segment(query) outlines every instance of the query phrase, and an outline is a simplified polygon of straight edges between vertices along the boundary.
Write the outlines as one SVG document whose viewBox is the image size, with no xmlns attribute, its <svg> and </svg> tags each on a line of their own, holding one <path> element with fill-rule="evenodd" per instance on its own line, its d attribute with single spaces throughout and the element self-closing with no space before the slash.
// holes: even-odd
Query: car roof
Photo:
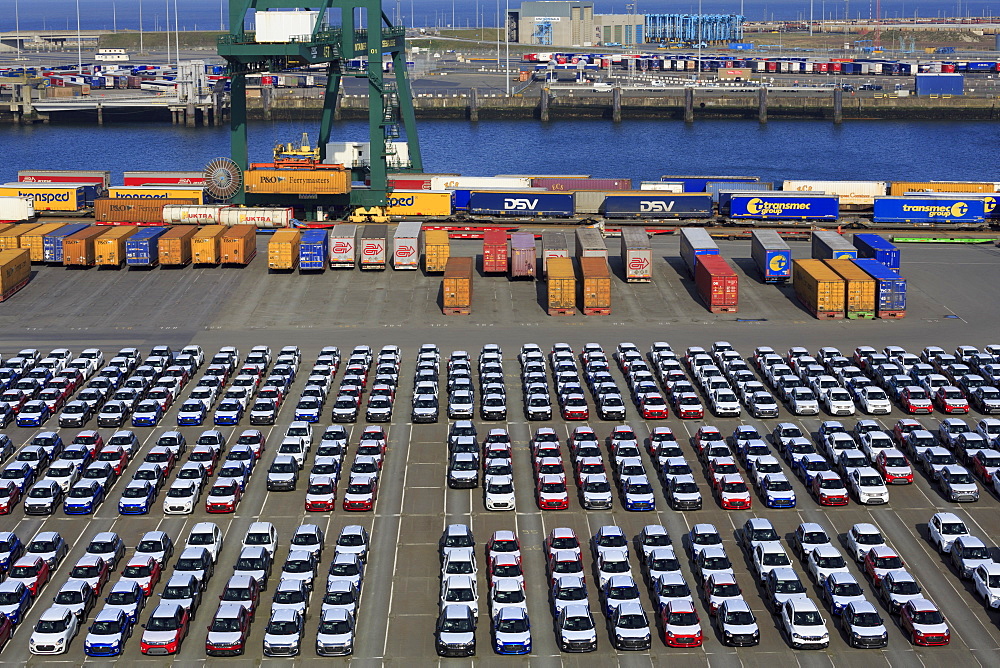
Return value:
<svg viewBox="0 0 1000 668">
<path fill-rule="evenodd" d="M 117 608 L 102 608 L 95 617 L 95 621 L 116 621 L 124 615 L 123 611 Z"/>
<path fill-rule="evenodd" d="M 272 611 L 270 618 L 273 621 L 295 621 L 299 619 L 301 615 L 298 611 L 290 608 L 280 608 Z"/>
</svg>

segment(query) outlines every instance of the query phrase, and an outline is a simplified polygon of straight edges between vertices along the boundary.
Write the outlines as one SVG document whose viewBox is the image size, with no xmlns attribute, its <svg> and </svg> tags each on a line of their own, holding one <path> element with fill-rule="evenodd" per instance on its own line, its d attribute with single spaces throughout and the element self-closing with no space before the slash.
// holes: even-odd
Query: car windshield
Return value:
<svg viewBox="0 0 1000 668">
<path fill-rule="evenodd" d="M 167 599 L 182 599 L 191 598 L 192 596 L 190 589 L 186 586 L 167 586 L 162 594 L 162 598 Z"/>
<path fill-rule="evenodd" d="M 344 591 L 335 591 L 327 592 L 323 599 L 323 604 L 334 605 L 344 605 L 351 604 L 356 602 L 356 596 L 353 589 L 349 589 Z M 303 596 L 298 592 L 291 592 L 298 598 Z M 276 594 L 275 601 L 278 602 L 278 594 Z M 286 601 L 289 602 L 298 602 L 297 598 L 295 601 Z"/>
<path fill-rule="evenodd" d="M 61 633 L 67 629 L 69 625 L 69 617 L 57 620 L 49 620 L 43 619 L 38 622 L 35 628 L 35 631 L 42 634 Z"/>
<path fill-rule="evenodd" d="M 70 590 L 63 590 L 58 593 L 54 600 L 57 605 L 72 605 L 79 604 L 84 602 L 84 595 L 81 590 L 72 589 Z M 16 599 L 9 602 L 12 603 L 16 603 Z M 5 605 L 10 603 L 1 603 Z"/>
<path fill-rule="evenodd" d="M 938 610 L 919 610 L 912 613 L 912 621 L 917 624 L 933 625 L 945 623 L 943 616 Z"/>
<path fill-rule="evenodd" d="M 193 486 L 187 485 L 189 486 L 171 487 L 168 491 L 167 496 L 173 498 L 188 498 L 194 496 L 195 490 Z"/>
<path fill-rule="evenodd" d="M 222 600 L 234 602 L 245 601 L 249 601 L 253 599 L 252 590 L 248 588 L 240 588 L 228 587 L 223 591 Z M 252 568 L 242 567 L 239 560 L 237 563 L 237 570 L 252 570 Z"/>
<path fill-rule="evenodd" d="M 190 545 L 211 545 L 215 543 L 214 533 L 206 532 L 195 532 L 190 534 L 187 542 Z"/>
<path fill-rule="evenodd" d="M 867 487 L 875 487 L 883 485 L 881 478 L 876 476 L 859 476 L 859 485 Z"/>
<path fill-rule="evenodd" d="M 493 494 L 509 494 L 513 493 L 513 486 L 510 482 L 498 483 L 492 483 L 492 482 L 487 485 L 487 492 Z"/>
<path fill-rule="evenodd" d="M 122 574 L 124 577 L 135 578 L 141 578 L 150 577 L 152 573 L 152 568 L 148 565 L 127 565 Z"/>
<path fill-rule="evenodd" d="M 875 567 L 881 569 L 900 569 L 904 567 L 904 564 L 901 558 L 897 556 L 888 556 L 879 558 L 876 561 Z"/>
<path fill-rule="evenodd" d="M 337 619 L 333 620 L 325 620 L 320 623 L 319 631 L 321 634 L 336 635 L 343 635 L 351 632 L 351 624 L 345 619 Z"/>
<path fill-rule="evenodd" d="M 949 477 L 949 482 L 952 484 L 961 484 L 968 485 L 974 483 L 971 477 L 968 473 L 962 472 L 958 472 L 956 473 L 952 473 Z"/>
<path fill-rule="evenodd" d="M 792 490 L 791 483 L 787 480 L 767 480 L 764 485 L 768 491 L 788 491 Z"/>
<path fill-rule="evenodd" d="M 39 487 L 33 487 L 28 494 L 29 498 L 51 498 L 55 493 L 55 489 L 47 486 L 43 486 Z M 8 497 L 13 489 L 9 487 L 0 487 L 0 497 Z M 51 476 L 54 472 L 50 469 L 49 473 Z M 62 476 L 53 476 L 57 478 Z"/>
<path fill-rule="evenodd" d="M 102 620 L 100 621 L 95 621 L 90 628 L 90 632 L 95 635 L 115 635 L 121 633 L 121 626 L 118 620 Z"/>
<path fill-rule="evenodd" d="M 724 624 L 736 626 L 745 626 L 754 624 L 755 620 L 751 611 L 747 610 L 739 610 L 728 612 L 724 615 Z"/>
<path fill-rule="evenodd" d="M 845 583 L 837 584 L 830 587 L 834 596 L 850 597 L 863 596 L 863 592 L 859 584 L 855 582 L 847 582 Z"/>
<path fill-rule="evenodd" d="M 623 614 L 618 619 L 617 625 L 619 628 L 630 629 L 640 629 L 648 627 L 648 623 L 644 614 Z"/>
<path fill-rule="evenodd" d="M 122 494 L 123 498 L 142 498 L 148 496 L 148 487 L 144 486 L 129 486 L 124 489 Z"/>
<path fill-rule="evenodd" d="M 786 594 L 805 593 L 806 589 L 799 579 L 795 579 L 793 580 L 777 580 L 775 587 L 775 592 Z"/>
<path fill-rule="evenodd" d="M 288 560 L 283 567 L 283 572 L 290 573 L 308 573 L 313 571 L 313 565 L 308 560 Z"/>
<path fill-rule="evenodd" d="M 334 487 L 332 483 L 315 483 L 308 486 L 307 494 L 314 495 L 328 495 L 333 493 Z"/>
<path fill-rule="evenodd" d="M 348 577 L 352 577 L 358 575 L 360 571 L 358 566 L 354 561 L 338 563 L 336 561 L 330 564 L 329 575 Z M 471 562 L 452 562 L 449 566 L 467 566 L 469 569 L 462 571 L 451 571 L 455 572 L 472 573 L 472 566 Z"/>
<path fill-rule="evenodd" d="M 298 633 L 299 628 L 298 623 L 294 621 L 271 620 L 266 629 L 266 633 L 270 635 L 294 635 Z"/>
<path fill-rule="evenodd" d="M 70 489 L 68 496 L 71 498 L 84 498 L 88 499 L 93 497 L 96 490 L 88 486 L 79 487 L 75 486 Z"/>
<path fill-rule="evenodd" d="M 147 630 L 160 631 L 171 631 L 180 628 L 179 620 L 173 616 L 157 616 L 153 615 L 148 621 L 146 628 Z"/>
<path fill-rule="evenodd" d="M 475 631 L 473 621 L 469 618 L 445 618 L 442 623 L 441 628 L 442 631 L 450 633 L 467 633 Z"/>
<path fill-rule="evenodd" d="M 529 630 L 528 620 L 524 618 L 514 618 L 512 619 L 499 619 L 496 623 L 496 632 L 501 633 L 523 633 Z"/>
<path fill-rule="evenodd" d="M 240 621 L 236 618 L 227 618 L 217 618 L 213 619 L 210 630 L 216 632 L 236 632 L 240 631 Z"/>
<path fill-rule="evenodd" d="M 884 544 L 884 540 L 879 533 L 875 533 L 861 532 L 856 535 L 856 542 L 863 545 L 879 545 Z"/>
<path fill-rule="evenodd" d="M 793 624 L 800 626 L 814 626 L 823 624 L 822 618 L 818 611 L 802 611 L 800 612 L 794 612 L 792 618 Z"/>
</svg>

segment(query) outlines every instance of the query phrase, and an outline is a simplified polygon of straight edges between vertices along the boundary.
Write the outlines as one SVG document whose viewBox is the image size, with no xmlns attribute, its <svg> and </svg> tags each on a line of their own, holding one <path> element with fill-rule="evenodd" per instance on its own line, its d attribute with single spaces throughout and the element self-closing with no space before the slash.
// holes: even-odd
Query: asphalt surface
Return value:
<svg viewBox="0 0 1000 668">
<path fill-rule="evenodd" d="M 111 662 L 84 658 L 81 635 L 61 657 L 33 657 L 26 651 L 31 628 L 95 533 L 116 530 L 132 549 L 145 530 L 162 529 L 180 543 L 194 523 L 210 518 L 226 531 L 226 543 L 190 633 L 177 657 L 143 657 L 139 650 L 139 628 L 120 659 L 148 665 L 196 666 L 204 663 L 205 628 L 250 523 L 259 518 L 276 523 L 280 536 L 276 565 L 284 561 L 293 528 L 304 521 L 320 524 L 328 536 L 321 574 L 333 556 L 330 545 L 343 525 L 360 523 L 372 531 L 372 549 L 363 591 L 353 663 L 366 666 L 435 662 L 433 635 L 439 593 L 437 541 L 447 523 L 469 523 L 477 538 L 481 611 L 475 660 L 443 659 L 451 665 L 511 663 L 520 660 L 492 654 L 482 547 L 495 529 L 515 529 L 522 543 L 534 647 L 532 665 L 660 665 L 765 666 L 781 662 L 806 666 L 994 666 L 1000 644 L 999 615 L 987 611 L 926 541 L 926 521 L 938 510 L 955 510 L 988 545 L 1000 531 L 1000 501 L 986 490 L 978 503 L 960 507 L 945 500 L 920 472 L 912 486 L 891 487 L 889 506 L 821 509 L 791 474 L 799 505 L 793 510 L 765 510 L 755 494 L 753 511 L 723 511 L 715 502 L 691 444 L 681 441 L 706 500 L 703 511 L 670 512 L 658 484 L 656 512 L 626 513 L 617 497 L 612 511 L 583 511 L 571 481 L 569 511 L 538 511 L 526 442 L 537 427 L 550 425 L 566 436 L 575 425 L 561 420 L 528 424 L 520 413 L 517 351 L 522 343 L 569 342 L 578 353 L 584 342 L 599 342 L 610 355 L 617 343 L 631 340 L 645 352 L 653 341 L 669 341 L 676 351 L 727 339 L 746 357 L 756 345 L 818 347 L 831 344 L 849 352 L 857 345 L 901 345 L 916 353 L 925 346 L 1000 343 L 1000 312 L 994 307 L 999 255 L 993 247 L 912 246 L 903 250 L 903 275 L 910 279 L 908 316 L 900 321 L 816 321 L 795 303 L 789 289 L 758 284 L 749 261 L 749 241 L 719 244 L 741 277 L 742 310 L 737 315 L 710 315 L 697 301 L 677 255 L 677 238 L 655 239 L 654 283 L 636 286 L 613 280 L 613 316 L 549 318 L 541 305 L 541 284 L 477 276 L 472 316 L 442 317 L 439 308 L 440 278 L 416 272 L 327 271 L 322 275 L 268 274 L 263 256 L 244 269 L 69 270 L 40 266 L 28 287 L 0 306 L 0 351 L 5 359 L 24 347 L 102 348 L 106 356 L 124 346 L 201 344 L 209 356 L 223 345 L 237 345 L 244 355 L 252 345 L 300 345 L 307 368 L 323 345 L 338 345 L 344 354 L 357 344 L 402 346 L 401 379 L 378 500 L 373 513 L 305 513 L 303 480 L 294 492 L 268 492 L 258 467 L 235 514 L 208 516 L 201 507 L 189 516 L 162 516 L 162 492 L 149 516 L 119 517 L 115 503 L 124 484 L 119 482 L 93 517 L 25 517 L 21 506 L 0 519 L 0 530 L 13 530 L 25 541 L 42 529 L 59 531 L 73 547 L 0 657 L 6 663 L 70 665 Z M 559 654 L 551 627 L 541 542 L 553 527 L 572 527 L 584 541 L 604 524 L 619 524 L 631 538 L 646 524 L 664 524 L 682 555 L 683 536 L 695 522 L 712 522 L 721 530 L 747 600 L 761 623 L 761 646 L 747 649 L 725 649 L 715 634 L 702 600 L 696 601 L 707 640 L 703 649 L 669 649 L 656 637 L 650 652 L 614 652 L 604 629 L 590 555 L 584 550 L 591 606 L 599 628 L 599 651 L 590 655 Z M 802 521 L 819 521 L 832 534 L 843 534 L 857 521 L 877 522 L 949 621 L 953 639 L 948 647 L 917 648 L 891 623 L 887 650 L 851 650 L 826 611 L 832 638 L 828 651 L 792 651 L 780 635 L 734 539 L 734 530 L 751 516 L 769 517 L 784 538 Z M 455 349 L 476 354 L 486 342 L 502 345 L 510 409 L 507 423 L 478 425 L 508 427 L 514 443 L 516 513 L 486 512 L 480 490 L 448 490 L 445 485 L 447 420 L 424 426 L 409 423 L 410 385 L 418 345 L 436 342 L 445 358 Z M 778 420 L 728 419 L 645 421 L 631 408 L 627 420 L 641 438 L 660 423 L 671 426 L 679 437 L 693 434 L 701 424 L 714 424 L 727 436 L 742 422 L 769 433 L 777 421 L 791 420 L 813 435 L 824 416 L 796 420 L 783 409 Z M 261 655 L 261 643 L 276 576 L 272 574 L 242 662 L 274 663 Z M 128 478 L 157 436 L 175 425 L 176 403 L 157 428 L 136 428 L 144 447 L 125 473 Z M 320 598 L 314 593 L 300 663 L 319 662 L 313 650 Z M 266 465 L 293 415 L 287 402 L 269 435 Z M 19 447 L 39 431 L 10 427 L 6 431 Z M 455 242 L 453 254 L 474 255 L 476 242 Z M 603 439 L 615 424 L 593 418 L 589 422 Z M 803 564 L 793 557 L 793 565 L 819 602 Z M 693 589 L 697 582 L 685 557 L 681 569 Z M 613 270 L 618 273 L 617 240 L 609 240 Z M 901 412 L 878 418 L 889 429 Z M 872 586 L 851 566 L 874 603 Z M 808 256 L 805 244 L 792 244 L 796 257 Z M 181 428 L 190 442 L 202 430 Z M 304 383 L 297 379 L 289 397 L 296 398 Z M 920 418 L 928 427 L 943 415 Z M 652 600 L 646 593 L 643 606 L 652 614 Z M 59 430 L 66 441 L 78 430 Z M 633 572 L 642 572 L 633 554 Z"/>
</svg>

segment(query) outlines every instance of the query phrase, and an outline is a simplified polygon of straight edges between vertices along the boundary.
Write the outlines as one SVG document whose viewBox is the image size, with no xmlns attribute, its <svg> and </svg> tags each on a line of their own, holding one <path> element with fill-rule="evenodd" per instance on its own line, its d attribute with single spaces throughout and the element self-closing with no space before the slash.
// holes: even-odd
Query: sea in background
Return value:
<svg viewBox="0 0 1000 668">
<path fill-rule="evenodd" d="M 228 27 L 228 3 L 223 0 L 79 0 L 80 28 L 86 30 L 138 29 L 141 4 L 143 30 L 164 30 L 168 11 L 172 30 L 176 5 L 177 22 L 182 30 L 219 30 L 221 25 Z M 810 0 L 768 0 L 757 2 L 738 0 L 707 0 L 680 2 L 662 0 L 595 0 L 595 13 L 626 13 L 626 4 L 636 5 L 636 13 L 698 13 L 722 13 L 726 14 L 743 12 L 749 20 L 796 20 L 810 17 Z M 403 25 L 421 27 L 453 25 L 459 27 L 496 26 L 496 18 L 508 4 L 481 0 L 390 0 L 382 3 L 384 13 L 393 18 L 400 14 Z M 881 0 L 881 15 L 888 19 L 901 17 L 993 16 L 998 12 L 997 4 L 988 0 L 958 0 L 954 2 L 919 0 Z M 18 0 L 19 28 L 26 30 L 49 29 L 76 29 L 77 0 L 41 0 L 37 3 Z M 811 0 L 813 17 L 843 20 L 846 11 L 855 19 L 868 19 L 874 15 L 875 2 Z M 15 27 L 15 0 L 0 0 L 0 31 L 13 31 Z M 508 5 L 512 10 L 520 6 L 518 0 L 511 0 Z"/>
<path fill-rule="evenodd" d="M 500 174 L 587 174 L 597 177 L 632 178 L 634 182 L 659 179 L 661 175 L 754 175 L 767 182 L 788 179 L 873 180 L 949 180 L 1000 181 L 996 148 L 1000 143 L 1000 124 L 993 122 L 850 121 L 840 125 L 820 121 L 774 120 L 765 125 L 744 120 L 706 120 L 687 125 L 676 121 L 628 120 L 619 124 L 597 120 L 572 120 L 547 123 L 524 121 L 419 120 L 418 132 L 425 171 L 484 176 Z M 123 170 L 201 170 L 214 157 L 230 155 L 228 127 L 183 127 L 146 123 L 99 125 L 93 124 L 64 124 L 0 127 L 0 144 L 3 148 L 0 182 L 15 181 L 18 169 L 110 169 L 113 183 L 121 184 Z M 298 142 L 304 131 L 317 140 L 319 121 L 251 122 L 248 135 L 251 161 L 269 162 L 278 142 Z M 333 141 L 367 141 L 367 124 L 355 120 L 335 124 Z"/>
</svg>

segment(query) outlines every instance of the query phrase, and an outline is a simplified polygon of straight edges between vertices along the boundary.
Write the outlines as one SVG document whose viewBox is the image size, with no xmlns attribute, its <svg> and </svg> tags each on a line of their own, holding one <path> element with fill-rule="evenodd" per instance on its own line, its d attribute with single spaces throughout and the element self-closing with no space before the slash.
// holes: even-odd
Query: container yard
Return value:
<svg viewBox="0 0 1000 668">
<path fill-rule="evenodd" d="M 534 234 L 520 232 L 511 234 L 511 257 L 510 266 L 511 278 L 535 279 L 537 270 L 537 244 Z"/>
<path fill-rule="evenodd" d="M 349 268 L 353 269 L 356 265 L 356 261 L 358 242 L 358 234 L 357 225 L 351 224 L 338 224 L 330 231 L 329 246 L 329 264 L 331 268 Z M 384 257 L 384 240 L 382 246 L 382 252 Z"/>
<path fill-rule="evenodd" d="M 329 259 L 329 231 L 324 229 L 303 230 L 300 237 L 298 262 L 300 272 L 322 272 L 326 270 Z"/>
<path fill-rule="evenodd" d="M 896 319 L 905 317 L 907 306 L 907 280 L 901 277 L 893 270 L 878 260 L 870 258 L 854 260 L 854 263 L 875 280 L 877 293 L 876 302 L 876 314 L 879 319 Z"/>
<path fill-rule="evenodd" d="M 257 253 L 256 242 L 256 227 L 252 225 L 234 225 L 226 229 L 219 241 L 219 258 L 221 263 L 225 265 L 245 266 L 250 263 Z"/>
<path fill-rule="evenodd" d="M 195 225 L 179 225 L 169 228 L 167 232 L 159 238 L 158 247 L 159 264 L 164 267 L 182 267 L 192 263 L 192 240 L 200 229 Z"/>
<path fill-rule="evenodd" d="M 95 241 L 95 265 L 102 267 L 112 267 L 119 268 L 124 264 L 126 255 L 126 244 L 128 239 L 137 233 L 139 228 L 130 226 L 121 226 L 108 229 Z"/>
<path fill-rule="evenodd" d="M 63 242 L 63 252 L 62 265 L 67 266 L 91 267 L 97 265 L 97 243 L 100 237 L 110 230 L 97 226 L 89 226 L 69 236 Z"/>
<path fill-rule="evenodd" d="M 652 249 L 647 230 L 630 227 L 626 227 L 621 229 L 621 248 L 620 253 L 627 283 L 647 283 L 652 281 Z"/>
<path fill-rule="evenodd" d="M 392 240 L 392 264 L 394 270 L 418 270 L 421 254 L 420 244 L 421 240 L 421 222 L 402 222 L 396 225 Z"/>
<path fill-rule="evenodd" d="M 192 239 L 192 262 L 197 265 L 219 265 L 221 261 L 221 240 L 228 228 L 222 225 L 205 225 Z"/>
<path fill-rule="evenodd" d="M 140 229 L 125 241 L 125 263 L 128 267 L 151 268 L 157 266 L 159 262 L 159 239 L 170 229 L 165 227 L 146 227 Z"/>
<path fill-rule="evenodd" d="M 482 270 L 484 274 L 507 274 L 509 267 L 509 258 L 507 232 L 503 230 L 494 229 L 485 231 L 483 235 Z M 534 254 L 532 245 L 532 260 Z M 532 235 L 532 244 L 535 242 Z"/>
<path fill-rule="evenodd" d="M 388 225 L 365 225 L 360 231 L 360 238 L 358 242 L 359 259 L 358 263 L 361 270 L 385 270 L 387 263 Z"/>
</svg>

